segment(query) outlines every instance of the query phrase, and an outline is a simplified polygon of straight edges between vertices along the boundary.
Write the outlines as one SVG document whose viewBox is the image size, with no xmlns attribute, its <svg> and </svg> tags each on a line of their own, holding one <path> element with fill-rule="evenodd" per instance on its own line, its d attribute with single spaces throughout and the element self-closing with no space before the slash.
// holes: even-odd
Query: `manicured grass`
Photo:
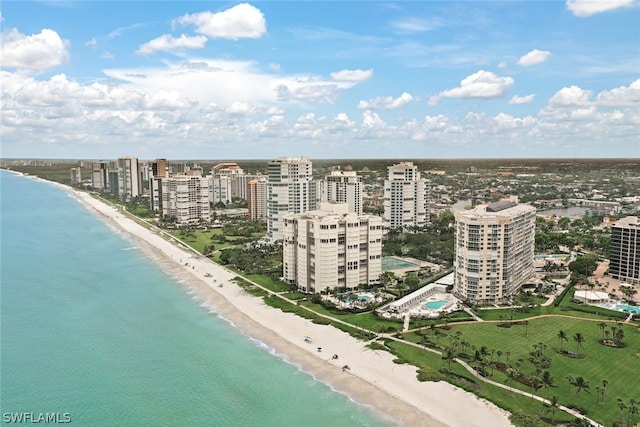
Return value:
<svg viewBox="0 0 640 427">
<path fill-rule="evenodd" d="M 551 413 L 547 414 L 541 402 L 533 401 L 529 398 L 482 382 L 456 363 L 451 363 L 452 375 L 440 374 L 441 378 L 468 391 L 495 403 L 500 407 L 512 413 L 520 413 L 535 414 L 550 421 Z M 448 363 L 440 355 L 395 341 L 387 340 L 386 344 L 399 359 L 415 366 L 422 367 L 426 366 L 434 370 L 448 367 Z M 574 417 L 560 411 L 556 411 L 555 422 L 570 422 Z"/>
<path fill-rule="evenodd" d="M 263 275 L 254 274 L 250 275 L 245 275 L 243 276 L 257 283 L 274 292 L 287 292 L 292 290 L 291 286 L 278 280 L 274 280 L 269 277 Z"/>
<path fill-rule="evenodd" d="M 599 343 L 602 333 L 597 321 L 553 317 L 530 320 L 525 332 L 525 326 L 521 325 L 504 328 L 499 327 L 494 323 L 482 323 L 459 325 L 452 324 L 447 334 L 452 336 L 457 331 L 462 332 L 461 339 L 479 348 L 486 345 L 490 350 L 502 351 L 501 362 L 507 361 L 512 367 L 518 359 L 522 360 L 521 371 L 527 375 L 533 374 L 534 367 L 528 360 L 534 344 L 542 343 L 547 346 L 545 353 L 551 360 L 550 372 L 554 379 L 556 386 L 547 391 L 541 389 L 536 393 L 542 396 L 557 395 L 564 406 L 578 406 L 589 410 L 586 415 L 605 425 L 610 425 L 617 420 L 619 412 L 615 401 L 619 396 L 626 401 L 630 398 L 637 398 L 640 391 L 637 380 L 640 364 L 640 334 L 637 326 L 620 324 L 624 329 L 625 336 L 623 340 L 626 348 L 615 348 L 607 347 Z M 576 388 L 570 385 L 567 379 L 567 375 L 584 377 L 590 385 L 590 393 L 582 392 L 579 399 L 576 393 Z M 575 359 L 558 354 L 556 350 L 561 348 L 561 341 L 556 336 L 561 329 L 565 332 L 570 341 L 562 343 L 563 348 L 583 354 L 585 358 Z M 598 403 L 596 387 L 601 386 L 604 379 L 608 381 L 603 405 Z M 578 348 L 572 338 L 578 332 L 585 336 L 584 350 Z M 495 369 L 491 379 L 504 383 L 508 376 Z M 531 392 L 530 388 L 513 380 L 508 380 L 507 385 Z M 445 336 L 438 339 L 441 346 L 449 342 L 449 338 Z M 420 338 L 413 334 L 404 338 L 415 342 Z M 607 323 L 607 328 L 616 323 Z M 497 360 L 495 352 L 492 359 Z"/>
<path fill-rule="evenodd" d="M 523 320 L 537 315 L 555 313 L 587 318 L 597 318 L 598 321 L 564 318 L 529 319 L 527 328 L 521 324 L 506 328 L 499 327 L 494 323 L 475 322 L 470 324 L 456 324 L 455 320 L 469 317 L 464 312 L 451 315 L 449 335 L 461 330 L 462 338 L 478 348 L 485 346 L 494 351 L 493 356 L 486 357 L 497 360 L 496 351 L 502 351 L 501 361 L 506 361 L 508 351 L 509 363 L 512 367 L 518 359 L 522 359 L 520 371 L 527 375 L 533 374 L 534 367 L 528 360 L 534 344 L 542 343 L 547 346 L 545 353 L 551 360 L 550 372 L 555 381 L 555 386 L 548 390 L 541 389 L 535 393 L 544 397 L 558 396 L 562 405 L 586 409 L 586 415 L 605 425 L 610 425 L 620 417 L 616 399 L 620 397 L 627 402 L 631 398 L 637 398 L 640 389 L 632 378 L 637 377 L 640 348 L 640 334 L 637 326 L 624 325 L 626 347 L 619 349 L 606 347 L 599 343 L 602 334 L 598 324 L 600 320 L 606 321 L 619 313 L 602 310 L 600 317 L 580 310 L 586 308 L 565 299 L 556 307 L 534 307 L 525 313 L 521 310 L 500 309 L 479 311 L 485 320 Z M 421 367 L 420 376 L 429 380 L 443 379 L 489 400 L 512 413 L 522 414 L 524 418 L 534 417 L 550 423 L 551 415 L 540 402 L 481 382 L 458 364 L 453 363 L 451 374 L 444 375 L 438 370 L 448 365 L 439 355 L 405 344 L 389 341 L 388 345 L 401 361 Z M 243 281 L 242 286 L 248 292 L 260 297 L 269 305 L 322 324 L 330 324 L 360 339 L 371 339 L 360 328 L 381 332 L 394 332 L 402 329 L 402 323 L 380 318 L 370 313 L 334 313 L 305 299 L 306 295 L 293 292 L 287 294 L 298 303 L 293 304 L 274 296 L 266 296 L 266 292 Z M 556 336 L 559 330 L 563 330 L 571 340 L 562 347 L 576 352 L 576 347 L 571 338 L 578 331 L 585 337 L 584 350 L 578 350 L 586 357 L 579 359 L 572 359 L 557 353 L 560 343 Z M 222 248 L 220 243 L 212 242 L 211 237 L 222 230 L 205 231 L 199 230 L 188 236 L 175 235 L 199 251 L 212 244 L 218 249 Z M 265 276 L 251 274 L 248 278 L 275 292 L 292 291 L 289 286 Z M 488 368 L 491 379 L 531 393 L 531 388 L 517 382 L 498 370 Z M 579 398 L 574 387 L 566 379 L 567 375 L 584 377 L 590 385 L 590 392 L 582 392 Z M 442 319 L 432 320 L 412 320 L 411 328 L 424 327 L 422 333 L 429 334 L 427 326 L 432 322 L 442 324 Z M 605 378 L 608 383 L 603 404 L 599 404 L 596 389 Z M 347 326 L 321 317 L 303 308 L 310 308 L 314 311 L 354 325 Z M 555 423 L 571 421 L 572 417 L 558 410 L 555 415 Z M 443 346 L 451 341 L 443 329 L 445 335 L 431 340 Z M 414 333 L 403 335 L 407 341 L 420 342 L 422 337 Z M 224 242 L 228 248 L 233 242 Z"/>
<path fill-rule="evenodd" d="M 302 293 L 298 292 L 290 292 L 282 294 L 284 297 L 289 299 L 292 300 L 297 300 L 295 301 L 303 300 L 309 297 L 309 295 L 307 294 Z"/>
<path fill-rule="evenodd" d="M 377 332 L 394 332 L 402 329 L 402 323 L 389 320 L 378 317 L 371 313 L 360 313 L 356 314 L 350 313 L 335 313 L 328 310 L 319 304 L 315 304 L 307 300 L 305 301 L 300 301 L 300 304 L 310 308 L 318 313 L 333 317 L 356 326 Z"/>
<path fill-rule="evenodd" d="M 501 316 L 505 320 L 516 320 L 523 319 L 542 314 L 542 307 L 537 306 L 532 308 L 525 312 L 521 309 L 512 309 L 508 308 L 502 309 L 482 309 L 477 311 L 478 316 L 484 320 L 500 320 Z"/>
<path fill-rule="evenodd" d="M 202 254 L 205 246 L 215 245 L 215 248 L 218 249 L 218 245 L 216 245 L 211 241 L 211 237 L 215 234 L 219 234 L 222 232 L 218 229 L 205 231 L 203 230 L 191 230 L 187 233 L 180 230 L 175 231 L 171 231 L 170 234 L 179 239 L 183 241 L 196 250 Z"/>
</svg>

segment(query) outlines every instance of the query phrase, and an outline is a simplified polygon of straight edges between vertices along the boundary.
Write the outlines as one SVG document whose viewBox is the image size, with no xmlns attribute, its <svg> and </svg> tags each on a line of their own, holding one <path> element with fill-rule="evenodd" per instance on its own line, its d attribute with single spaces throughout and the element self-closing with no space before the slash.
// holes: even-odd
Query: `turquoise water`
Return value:
<svg viewBox="0 0 640 427">
<path fill-rule="evenodd" d="M 89 426 L 288 426 L 304 424 L 310 426 L 377 426 L 385 424 L 373 412 L 351 401 L 284 360 L 258 341 L 250 339 L 188 294 L 185 286 L 157 268 L 127 237 L 114 231 L 93 216 L 68 194 L 48 184 L 0 171 L 1 271 L 1 368 L 0 396 L 3 413 L 22 412 L 47 412 L 70 413 L 72 425 Z"/>
<path fill-rule="evenodd" d="M 431 301 L 424 304 L 424 308 L 429 309 L 435 310 L 439 309 L 445 305 L 446 305 L 447 301 Z"/>
<path fill-rule="evenodd" d="M 625 304 L 620 304 L 616 306 L 617 308 L 626 312 L 631 313 L 640 314 L 640 307 L 632 306 Z"/>
</svg>

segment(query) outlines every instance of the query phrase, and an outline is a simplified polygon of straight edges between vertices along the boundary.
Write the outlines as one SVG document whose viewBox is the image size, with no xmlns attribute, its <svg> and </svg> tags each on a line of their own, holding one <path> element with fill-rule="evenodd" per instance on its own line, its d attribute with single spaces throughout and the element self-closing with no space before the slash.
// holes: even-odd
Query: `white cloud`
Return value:
<svg viewBox="0 0 640 427">
<path fill-rule="evenodd" d="M 628 87 L 621 86 L 608 91 L 604 91 L 599 93 L 596 100 L 597 104 L 603 106 L 634 106 L 637 108 L 640 104 L 640 79 L 633 81 Z"/>
<path fill-rule="evenodd" d="M 246 3 L 242 3 L 220 12 L 213 13 L 208 11 L 192 14 L 186 14 L 175 21 L 183 25 L 192 24 L 196 26 L 196 31 L 211 38 L 220 38 L 236 40 L 243 38 L 261 38 L 266 32 L 266 21 L 262 12 L 258 8 Z"/>
<path fill-rule="evenodd" d="M 280 64 L 276 63 L 270 63 L 269 66 L 269 68 L 277 72 L 278 70 L 279 72 L 281 68 Z"/>
<path fill-rule="evenodd" d="M 381 119 L 377 113 L 369 111 L 365 111 L 362 115 L 362 126 L 366 128 L 379 127 L 384 127 L 386 123 Z"/>
<path fill-rule="evenodd" d="M 95 46 L 97 45 L 97 41 L 95 37 L 89 40 L 90 41 L 85 42 L 85 46 Z"/>
<path fill-rule="evenodd" d="M 493 123 L 497 125 L 497 128 L 501 130 L 506 129 L 515 129 L 519 128 L 532 126 L 536 123 L 536 119 L 530 116 L 526 116 L 523 118 L 518 118 L 504 113 L 500 113 L 492 119 Z"/>
<path fill-rule="evenodd" d="M 504 61 L 500 61 L 502 62 L 498 63 L 497 67 L 501 69 L 503 69 L 507 68 L 507 63 Z"/>
<path fill-rule="evenodd" d="M 165 34 L 146 43 L 142 44 L 136 52 L 138 54 L 145 55 L 149 55 L 158 51 L 169 51 L 185 49 L 185 48 L 192 49 L 196 49 L 203 48 L 207 42 L 207 38 L 204 36 L 198 36 L 190 37 L 183 34 L 178 38 L 175 38 L 171 35 Z"/>
<path fill-rule="evenodd" d="M 22 34 L 15 28 L 0 34 L 0 65 L 4 67 L 20 69 L 42 71 L 57 67 L 68 60 L 69 54 L 67 49 L 69 42 L 62 39 L 56 31 L 49 29 L 44 29 L 38 34 L 26 36 Z"/>
<path fill-rule="evenodd" d="M 104 51 L 100 56 L 101 58 L 106 59 L 114 59 L 115 57 L 116 56 L 112 53 L 108 51 Z"/>
<path fill-rule="evenodd" d="M 224 110 L 228 113 L 234 115 L 247 116 L 254 115 L 259 111 L 255 106 L 245 102 L 234 102 Z"/>
<path fill-rule="evenodd" d="M 288 75 L 265 73 L 251 61 L 234 61 L 203 59 L 194 59 L 187 61 L 174 63 L 168 62 L 162 67 L 142 69 L 137 68 L 123 69 L 108 69 L 104 71 L 107 76 L 123 82 L 130 86 L 146 92 L 152 92 L 159 89 L 178 90 L 186 96 L 204 105 L 213 102 L 225 108 L 234 102 L 261 103 L 291 102 L 302 101 L 325 103 L 334 103 L 342 90 L 348 89 L 359 83 L 358 79 L 339 81 L 312 75 Z"/>
<path fill-rule="evenodd" d="M 574 16 L 583 18 L 592 16 L 596 14 L 624 8 L 628 8 L 637 6 L 637 0 L 566 0 L 566 7 Z"/>
<path fill-rule="evenodd" d="M 322 96 L 327 86 L 335 86 L 328 93 L 334 95 L 353 82 L 339 82 L 315 76 L 275 76 L 261 73 L 252 63 L 200 60 L 196 63 L 173 64 L 166 69 L 131 69 L 114 71 L 109 80 L 88 84 L 75 81 L 61 74 L 42 80 L 16 72 L 1 71 L 3 113 L 0 119 L 4 156 L 43 155 L 49 150 L 60 155 L 71 155 L 89 143 L 95 156 L 117 156 L 129 149 L 131 140 L 150 157 L 161 155 L 172 156 L 173 150 L 181 150 L 176 156 L 205 156 L 209 153 L 259 158 L 290 154 L 291 147 L 304 141 L 310 155 L 325 156 L 339 148 L 345 157 L 386 153 L 403 156 L 431 153 L 440 157 L 464 155 L 475 149 L 492 156 L 539 153 L 547 148 L 549 153 L 572 154 L 577 148 L 570 146 L 580 140 L 585 144 L 607 144 L 614 154 L 640 149 L 637 134 L 640 112 L 637 107 L 640 97 L 640 80 L 595 94 L 575 86 L 560 89 L 536 115 L 518 116 L 504 112 L 492 113 L 470 112 L 463 117 L 442 114 L 420 118 L 408 117 L 391 120 L 381 117 L 373 110 L 363 110 L 360 119 L 353 120 L 344 112 L 322 115 L 298 109 L 310 102 L 309 97 Z M 286 85 L 291 89 L 290 103 L 277 102 L 273 89 L 279 84 Z M 185 141 L 178 146 L 162 141 Z M 509 151 L 508 147 L 516 147 L 517 151 Z"/>
<path fill-rule="evenodd" d="M 509 102 L 510 105 L 515 105 L 526 104 L 532 102 L 535 96 L 534 94 L 529 94 L 531 95 L 522 96 L 514 95 L 510 101 Z"/>
<path fill-rule="evenodd" d="M 481 70 L 461 80 L 461 86 L 441 92 L 437 95 L 430 97 L 429 101 L 429 105 L 437 105 L 442 98 L 461 98 L 466 99 L 473 98 L 488 99 L 502 97 L 508 92 L 514 83 L 513 77 L 504 77 L 498 76 L 491 72 L 483 70 Z"/>
<path fill-rule="evenodd" d="M 368 101 L 362 100 L 357 104 L 357 109 L 385 109 L 390 110 L 399 108 L 413 101 L 413 96 L 406 91 L 397 98 L 394 98 L 390 96 L 386 97 L 377 97 L 373 99 Z"/>
<path fill-rule="evenodd" d="M 341 81 L 358 82 L 364 81 L 368 79 L 373 75 L 373 69 L 365 70 L 357 69 L 355 70 L 343 70 L 336 72 L 331 73 L 330 75 L 333 80 Z"/>
<path fill-rule="evenodd" d="M 551 51 L 545 51 L 534 49 L 523 56 L 518 60 L 517 64 L 523 66 L 530 66 L 539 64 L 546 61 L 551 55 Z"/>
<path fill-rule="evenodd" d="M 414 17 L 408 17 L 403 19 L 392 21 L 390 24 L 394 31 L 401 34 L 416 33 L 421 32 L 432 31 L 442 27 L 445 25 L 443 21 L 435 18 L 430 20 Z"/>
<path fill-rule="evenodd" d="M 573 85 L 572 86 L 563 88 L 559 91 L 555 93 L 549 101 L 549 104 L 555 106 L 581 106 L 589 104 L 589 100 L 592 94 L 592 92 Z"/>
</svg>

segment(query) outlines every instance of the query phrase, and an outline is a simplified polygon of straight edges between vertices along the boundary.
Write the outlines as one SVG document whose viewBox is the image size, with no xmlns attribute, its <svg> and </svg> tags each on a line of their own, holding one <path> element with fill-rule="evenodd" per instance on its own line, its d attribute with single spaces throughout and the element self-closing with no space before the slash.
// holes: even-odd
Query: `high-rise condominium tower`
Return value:
<svg viewBox="0 0 640 427">
<path fill-rule="evenodd" d="M 362 177 L 357 175 L 355 171 L 332 171 L 331 174 L 326 176 L 323 197 L 324 201 L 339 203 L 347 203 L 349 211 L 360 215 L 362 212 L 362 199 L 363 201 Z"/>
<path fill-rule="evenodd" d="M 117 158 L 118 176 L 118 195 L 123 199 L 128 200 L 142 194 L 142 183 L 138 159 L 134 157 Z"/>
<path fill-rule="evenodd" d="M 625 282 L 633 284 L 640 284 L 640 219 L 637 217 L 626 217 L 617 221 L 613 226 L 611 230 L 611 240 L 609 252 L 610 261 L 609 268 L 609 272 L 610 276 Z"/>
<path fill-rule="evenodd" d="M 384 188 L 384 221 L 386 229 L 417 227 L 423 227 L 429 223 L 429 194 L 430 190 L 429 181 L 421 177 L 420 173 L 417 168 L 412 162 L 403 162 L 388 167 L 388 177 L 385 181 Z"/>
<path fill-rule="evenodd" d="M 534 273 L 535 217 L 535 207 L 508 201 L 502 201 L 487 205 L 479 206 L 471 210 L 455 213 L 455 247 L 454 266 L 455 272 L 454 293 L 464 300 L 491 303 L 505 301 L 515 294 L 524 284 L 533 279 Z"/>
<path fill-rule="evenodd" d="M 288 213 L 300 213 L 315 209 L 317 205 L 318 196 L 316 183 L 312 181 L 312 162 L 306 157 L 284 157 L 268 162 L 268 186 L 267 217 L 268 235 L 271 240 L 276 241 L 283 239 L 283 217 Z"/>
</svg>

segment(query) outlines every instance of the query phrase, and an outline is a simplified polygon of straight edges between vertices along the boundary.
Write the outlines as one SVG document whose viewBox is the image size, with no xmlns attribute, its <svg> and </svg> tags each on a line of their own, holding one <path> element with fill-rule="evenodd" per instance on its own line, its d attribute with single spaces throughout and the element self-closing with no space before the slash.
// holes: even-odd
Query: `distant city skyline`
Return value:
<svg viewBox="0 0 640 427">
<path fill-rule="evenodd" d="M 638 0 L 568 0 L 555 2 L 383 1 L 343 2 L 194 2 L 160 1 L 126 2 L 83 1 L 3 2 L 0 14 L 0 76 L 1 80 L 0 154 L 3 158 L 106 159 L 127 155 L 145 159 L 273 159 L 284 156 L 303 156 L 314 159 L 593 158 L 640 158 L 640 9 Z"/>
</svg>

